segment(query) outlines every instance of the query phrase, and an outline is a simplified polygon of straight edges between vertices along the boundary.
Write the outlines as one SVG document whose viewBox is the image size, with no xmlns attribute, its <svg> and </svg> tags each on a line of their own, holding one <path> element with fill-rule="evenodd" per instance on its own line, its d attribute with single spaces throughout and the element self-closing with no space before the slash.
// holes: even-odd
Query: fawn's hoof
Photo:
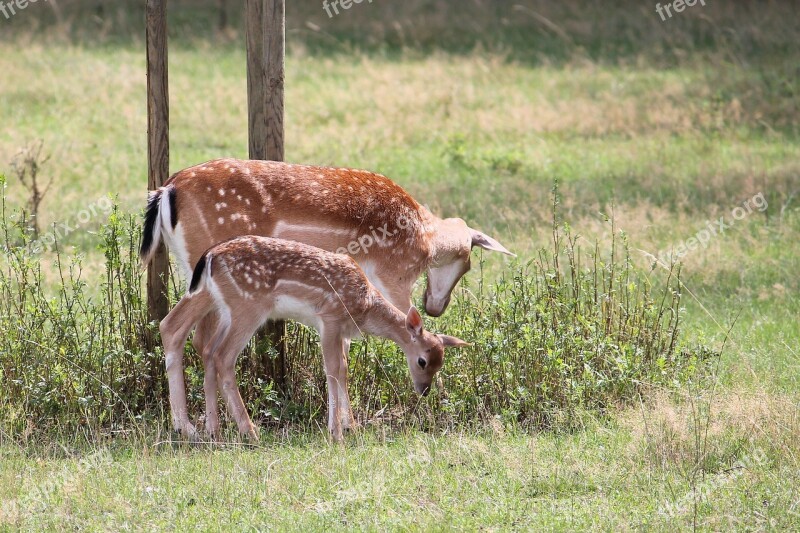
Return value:
<svg viewBox="0 0 800 533">
<path fill-rule="evenodd" d="M 342 429 L 347 432 L 353 432 L 359 429 L 360 429 L 360 425 L 353 419 L 351 419 L 347 421 L 344 421 L 342 425 Z"/>
<path fill-rule="evenodd" d="M 191 443 L 196 443 L 201 441 L 200 435 L 194 426 L 190 423 L 184 425 L 184 427 L 179 427 L 174 429 L 173 433 L 175 440 L 182 441 L 187 441 Z"/>
<path fill-rule="evenodd" d="M 253 443 L 259 443 L 260 439 L 257 429 L 255 427 L 251 427 L 250 429 L 242 433 L 242 435 L 246 441 Z"/>
</svg>

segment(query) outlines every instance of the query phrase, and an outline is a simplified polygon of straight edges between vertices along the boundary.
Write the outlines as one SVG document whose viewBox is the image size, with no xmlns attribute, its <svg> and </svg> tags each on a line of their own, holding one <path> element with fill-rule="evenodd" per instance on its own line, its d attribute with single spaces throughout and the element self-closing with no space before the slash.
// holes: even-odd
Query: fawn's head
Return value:
<svg viewBox="0 0 800 533">
<path fill-rule="evenodd" d="M 446 335 L 432 333 L 425 330 L 422 318 L 417 309 L 412 306 L 408 312 L 405 321 L 405 326 L 409 336 L 407 342 L 399 343 L 406 356 L 411 376 L 416 392 L 423 395 L 427 394 L 437 372 L 442 368 L 444 360 L 444 350 L 448 347 L 456 347 L 469 346 L 470 344 L 458 338 Z"/>
</svg>

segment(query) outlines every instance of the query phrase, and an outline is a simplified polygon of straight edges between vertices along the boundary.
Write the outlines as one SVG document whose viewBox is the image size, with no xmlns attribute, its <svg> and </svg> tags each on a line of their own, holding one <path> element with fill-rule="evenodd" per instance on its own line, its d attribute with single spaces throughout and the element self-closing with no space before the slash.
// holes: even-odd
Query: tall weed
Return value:
<svg viewBox="0 0 800 533">
<path fill-rule="evenodd" d="M 506 423 L 535 428 L 572 426 L 580 412 L 601 412 L 637 397 L 647 386 L 677 386 L 695 378 L 711 351 L 687 348 L 680 340 L 681 294 L 677 268 L 656 281 L 633 266 L 625 238 L 610 222 L 612 249 L 604 252 L 596 245 L 584 249 L 568 225 L 557 220 L 558 204 L 554 202 L 551 246 L 525 262 L 513 265 L 499 280 L 489 283 L 482 272 L 476 282 L 463 282 L 445 318 L 427 321 L 429 328 L 471 340 L 473 347 L 449 352 L 437 392 L 421 401 L 412 391 L 404 357 L 394 344 L 373 337 L 355 342 L 351 352 L 351 393 L 361 419 L 379 422 L 421 420 L 441 428 L 497 416 Z M 47 254 L 34 254 L 30 246 L 30 232 L 6 212 L 3 196 L 0 232 L 5 252 L 0 260 L 0 384 L 0 426 L 11 434 L 24 436 L 39 429 L 89 426 L 93 431 L 114 432 L 146 419 L 162 420 L 168 409 L 162 354 L 155 324 L 147 321 L 143 273 L 138 263 L 139 220 L 113 211 L 97 238 L 106 258 L 103 279 L 86 279 L 80 257 L 69 258 L 57 245 Z M 302 423 L 322 421 L 325 409 L 325 384 L 316 332 L 292 323 L 289 341 L 287 391 L 278 391 L 262 371 L 252 345 L 239 358 L 241 390 L 251 412 L 262 423 Z M 187 374 L 192 412 L 202 412 L 202 368 L 187 344 Z M 56 281 L 50 281 L 45 261 L 51 265 Z"/>
</svg>

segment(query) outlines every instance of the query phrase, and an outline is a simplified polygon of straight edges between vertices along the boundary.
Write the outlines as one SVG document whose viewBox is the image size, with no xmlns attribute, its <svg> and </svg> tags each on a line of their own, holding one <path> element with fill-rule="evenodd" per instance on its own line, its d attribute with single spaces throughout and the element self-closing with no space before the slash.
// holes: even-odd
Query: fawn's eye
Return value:
<svg viewBox="0 0 800 533">
<path fill-rule="evenodd" d="M 424 358 L 420 357 L 417 362 L 420 367 L 420 368 L 425 369 L 426 365 L 427 367 L 427 362 Z"/>
</svg>

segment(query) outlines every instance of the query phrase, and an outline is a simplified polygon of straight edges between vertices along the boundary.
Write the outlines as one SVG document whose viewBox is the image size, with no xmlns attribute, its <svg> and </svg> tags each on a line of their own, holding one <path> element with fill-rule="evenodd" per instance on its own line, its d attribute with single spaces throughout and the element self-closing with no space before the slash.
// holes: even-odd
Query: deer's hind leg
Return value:
<svg viewBox="0 0 800 533">
<path fill-rule="evenodd" d="M 198 439 L 197 429 L 189 422 L 184 374 L 184 353 L 185 343 L 191 329 L 198 322 L 209 312 L 212 304 L 211 298 L 208 292 L 202 290 L 194 294 L 184 296 L 168 315 L 161 322 L 159 327 L 164 346 L 166 370 L 168 381 L 171 412 L 175 430 L 193 440 Z"/>
</svg>

